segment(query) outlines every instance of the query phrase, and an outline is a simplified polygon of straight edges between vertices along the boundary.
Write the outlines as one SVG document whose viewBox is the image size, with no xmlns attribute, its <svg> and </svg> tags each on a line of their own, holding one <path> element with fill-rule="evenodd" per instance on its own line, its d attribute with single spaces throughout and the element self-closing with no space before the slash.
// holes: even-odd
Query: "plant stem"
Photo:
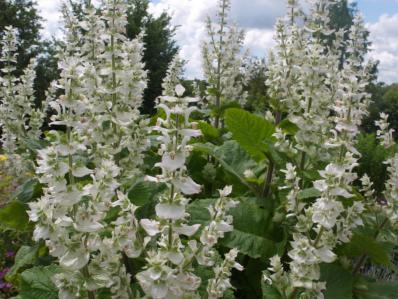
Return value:
<svg viewBox="0 0 398 299">
<path fill-rule="evenodd" d="M 219 52 L 217 56 L 217 87 L 216 104 L 217 114 L 215 118 L 215 126 L 218 130 L 220 123 L 220 116 L 221 110 L 220 112 L 221 104 L 221 65 L 223 56 L 223 35 L 224 31 L 225 15 L 225 11 L 226 7 L 225 2 L 223 2 L 222 9 L 220 24 L 219 43 L 219 48 L 218 50 Z"/>
<path fill-rule="evenodd" d="M 295 287 L 293 291 L 288 298 L 289 299 L 294 299 L 296 296 L 298 291 L 297 287 L 296 289 Z"/>
<path fill-rule="evenodd" d="M 268 197 L 272 180 L 274 168 L 274 163 L 270 160 L 269 159 L 269 164 L 265 181 L 264 186 L 262 193 L 262 197 L 264 198 Z"/>
<path fill-rule="evenodd" d="M 83 275 L 87 280 L 90 276 L 87 265 L 81 270 Z M 88 299 L 94 299 L 96 298 L 95 293 L 94 291 L 87 291 Z"/>
<path fill-rule="evenodd" d="M 268 197 L 272 180 L 274 170 L 275 166 L 274 162 L 270 159 L 269 160 L 269 164 L 265 181 L 262 193 L 262 197 L 264 198 Z M 275 115 L 275 125 L 278 125 L 281 121 L 282 117 L 282 113 L 278 111 L 277 111 Z"/>
</svg>

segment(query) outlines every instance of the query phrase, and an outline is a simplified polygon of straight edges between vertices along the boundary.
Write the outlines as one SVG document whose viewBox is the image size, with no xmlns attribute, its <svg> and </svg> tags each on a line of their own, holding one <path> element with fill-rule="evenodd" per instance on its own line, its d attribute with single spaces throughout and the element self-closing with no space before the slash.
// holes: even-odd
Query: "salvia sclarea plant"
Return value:
<svg viewBox="0 0 398 299">
<path fill-rule="evenodd" d="M 245 60 L 249 53 L 241 53 L 245 36 L 244 31 L 239 28 L 229 20 L 229 16 L 231 8 L 231 0 L 218 1 L 218 9 L 215 23 L 209 16 L 206 21 L 207 39 L 202 42 L 202 60 L 204 76 L 208 84 L 206 100 L 212 106 L 219 110 L 214 120 L 214 124 L 218 129 L 220 122 L 220 109 L 227 104 L 236 102 L 242 106 L 246 103 L 247 92 L 243 90 L 249 75 L 244 70 Z"/>
<path fill-rule="evenodd" d="M 366 115 L 370 97 L 365 89 L 371 80 L 372 62 L 364 63 L 367 50 L 366 31 L 361 15 L 355 16 L 351 28 L 338 31 L 331 29 L 330 8 L 339 1 L 311 0 L 302 8 L 299 0 L 287 0 L 287 15 L 276 23 L 275 46 L 267 57 L 267 87 L 271 110 L 259 115 L 242 110 L 234 101 L 244 104 L 246 75 L 243 71 L 244 56 L 241 51 L 244 34 L 227 21 L 231 1 L 219 0 L 218 23 L 207 22 L 209 40 L 202 47 L 204 71 L 208 86 L 207 100 L 213 103 L 203 108 L 203 99 L 188 96 L 182 84 L 184 62 L 177 56 L 173 59 L 162 85 L 163 93 L 156 101 L 158 113 L 150 118 L 140 114 L 143 92 L 147 84 L 147 73 L 142 62 L 144 32 L 134 40 L 126 37 L 126 0 L 105 0 L 97 7 L 89 1 L 78 19 L 67 4 L 62 9 L 65 26 L 65 46 L 58 52 L 60 76 L 48 92 L 48 100 L 40 110 L 33 106 L 34 61 L 19 79 L 13 76 L 17 43 L 14 29 L 8 28 L 2 43 L 1 115 L 3 151 L 10 157 L 10 171 L 23 167 L 35 169 L 38 192 L 29 184 L 22 189 L 23 203 L 5 208 L 11 213 L 15 207 L 28 207 L 29 220 L 34 224 L 33 239 L 38 243 L 36 247 L 23 246 L 16 256 L 16 264 L 5 277 L 19 285 L 21 299 L 56 298 L 66 299 L 83 298 L 268 298 L 273 299 L 336 298 L 395 298 L 398 291 L 397 283 L 377 280 L 374 274 L 384 270 L 392 281 L 395 272 L 390 258 L 396 247 L 398 212 L 398 161 L 397 148 L 386 114 L 381 114 L 375 139 L 386 149 L 386 168 L 389 176 L 382 194 L 376 193 L 369 175 L 358 176 L 357 169 L 362 157 L 356 147 L 362 118 Z M 40 143 L 36 161 L 25 142 L 45 136 L 46 142 Z M 50 131 L 42 133 L 40 129 L 47 106 L 51 112 Z M 0 211 L 0 223 L 4 222 L 4 212 Z"/>
<path fill-rule="evenodd" d="M 227 254 L 224 262 L 217 260 L 214 246 L 219 238 L 232 229 L 232 217 L 227 215 L 228 210 L 236 205 L 235 201 L 227 199 L 231 188 L 221 189 L 219 201 L 209 208 L 213 217 L 211 223 L 201 229 L 199 224 L 187 225 L 189 216 L 184 209 L 190 200 L 183 196 L 199 193 L 201 189 L 186 173 L 185 161 L 192 149 L 188 142 L 202 133 L 189 121 L 189 114 L 196 109 L 187 105 L 196 99 L 182 97 L 184 90 L 180 84 L 174 85 L 176 98 L 170 94 L 160 98 L 158 107 L 166 112 L 166 119 L 159 118 L 157 126 L 149 129 L 159 133 L 161 163 L 156 164 L 162 171 L 162 175 L 146 179 L 165 184 L 169 190 L 160 196 L 155 209 L 156 219 L 139 219 L 134 216 L 137 208 L 128 198 L 123 183 L 142 177 L 143 151 L 148 147 L 148 138 L 144 132 L 149 123 L 141 117 L 138 109 L 141 105 L 143 91 L 146 85 L 146 73 L 141 61 L 143 47 L 140 36 L 135 40 L 130 40 L 125 36 L 126 16 L 126 2 L 120 1 L 104 1 L 99 13 L 92 5 L 88 5 L 83 20 L 78 22 L 67 6 L 63 7 L 66 32 L 66 47 L 60 55 L 61 77 L 56 86 L 64 93 L 48 104 L 56 112 L 51 119 L 52 127 L 64 126 L 65 130 L 52 130 L 46 135 L 50 145 L 39 151 L 37 173 L 45 194 L 37 201 L 30 204 L 29 217 L 36 225 L 33 235 L 36 241 L 44 240 L 51 256 L 58 260 L 60 268 L 54 279 L 59 292 L 59 298 L 94 298 L 106 288 L 111 298 L 131 298 L 137 296 L 130 288 L 131 278 L 123 261 L 144 256 L 146 263 L 141 270 L 134 274 L 145 294 L 153 298 L 178 298 L 199 297 L 197 290 L 202 283 L 201 278 L 194 274 L 192 264 L 197 263 L 207 266 L 215 266 L 215 278 L 209 281 L 208 288 L 209 298 L 219 298 L 230 286 L 229 279 L 231 268 L 242 269 L 235 261 L 238 252 L 233 250 Z M 170 85 L 177 83 L 181 62 L 176 58 L 165 81 L 166 94 L 172 93 Z M 201 233 L 198 242 L 193 236 L 200 229 Z M 115 211 L 112 220 L 108 220 L 110 210 Z"/>
<path fill-rule="evenodd" d="M 31 154 L 28 143 L 29 141 L 38 139 L 42 133 L 41 129 L 45 116 L 46 104 L 43 109 L 35 107 L 35 99 L 33 86 L 36 75 L 35 69 L 36 65 L 35 59 L 31 59 L 28 66 L 24 69 L 23 74 L 18 77 L 15 76 L 18 54 L 17 50 L 19 45 L 17 29 L 10 26 L 5 28 L 1 43 L 2 47 L 2 51 L 0 60 L 3 66 L 0 76 L 0 124 L 2 132 L 1 140 L 3 151 L 7 158 L 6 163 L 6 167 L 10 175 L 16 178 L 22 179 L 28 177 L 34 170 L 34 163 L 31 163 Z"/>
</svg>

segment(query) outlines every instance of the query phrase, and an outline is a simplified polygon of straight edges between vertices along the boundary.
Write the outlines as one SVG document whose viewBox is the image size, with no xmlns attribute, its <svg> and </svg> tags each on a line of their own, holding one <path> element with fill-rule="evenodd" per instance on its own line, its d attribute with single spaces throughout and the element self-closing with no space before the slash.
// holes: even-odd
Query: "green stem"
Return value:
<svg viewBox="0 0 398 299">
<path fill-rule="evenodd" d="M 267 171 L 266 177 L 264 183 L 263 191 L 262 192 L 262 196 L 263 198 L 267 198 L 269 195 L 271 185 L 275 166 L 274 162 L 270 159 L 269 160 L 269 165 Z M 275 125 L 277 126 L 281 121 L 282 117 L 282 113 L 278 111 L 275 115 Z"/>
<path fill-rule="evenodd" d="M 89 271 L 87 265 L 82 269 L 82 273 L 83 275 L 87 280 L 90 276 Z M 88 299 L 94 299 L 96 298 L 95 293 L 94 291 L 87 291 Z"/>
<path fill-rule="evenodd" d="M 220 24 L 219 46 L 217 58 L 217 87 L 216 104 L 217 114 L 215 118 L 215 127 L 218 129 L 220 125 L 220 116 L 221 110 L 220 112 L 221 104 L 221 69 L 223 46 L 223 35 L 224 31 L 225 15 L 225 2 L 223 2 L 222 9 Z"/>
</svg>

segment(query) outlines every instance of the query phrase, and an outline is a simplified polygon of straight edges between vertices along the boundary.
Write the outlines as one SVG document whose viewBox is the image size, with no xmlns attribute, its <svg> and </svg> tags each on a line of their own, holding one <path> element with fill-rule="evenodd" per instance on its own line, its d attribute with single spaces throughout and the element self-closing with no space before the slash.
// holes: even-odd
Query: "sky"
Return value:
<svg viewBox="0 0 398 299">
<path fill-rule="evenodd" d="M 205 37 L 204 21 L 208 15 L 214 13 L 217 4 L 217 0 L 152 0 L 150 7 L 150 12 L 157 16 L 165 10 L 172 15 L 172 25 L 177 26 L 176 39 L 180 49 L 180 56 L 187 61 L 185 76 L 189 78 L 202 78 L 201 65 L 200 43 Z M 398 82 L 398 0 L 357 0 L 358 8 L 365 17 L 366 25 L 370 32 L 370 40 L 372 44 L 372 50 L 368 57 L 379 61 L 379 80 L 388 83 Z M 232 8 L 231 17 L 246 33 L 244 47 L 249 50 L 252 55 L 259 57 L 266 57 L 273 45 L 274 25 L 277 18 L 284 15 L 286 0 L 232 0 Z M 45 20 L 43 32 L 44 37 L 60 34 L 60 19 L 59 8 L 61 0 L 37 0 L 41 14 Z"/>
</svg>

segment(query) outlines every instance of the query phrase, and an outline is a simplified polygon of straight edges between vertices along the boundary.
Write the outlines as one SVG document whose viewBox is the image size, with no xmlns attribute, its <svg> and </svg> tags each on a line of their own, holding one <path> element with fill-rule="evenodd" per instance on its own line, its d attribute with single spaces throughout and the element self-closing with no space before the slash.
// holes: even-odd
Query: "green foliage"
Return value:
<svg viewBox="0 0 398 299">
<path fill-rule="evenodd" d="M 365 254 L 369 257 L 371 261 L 377 264 L 381 264 L 386 266 L 390 265 L 390 257 L 386 247 L 384 247 L 382 243 L 378 242 L 373 238 L 369 236 L 360 234 L 355 234 L 349 243 L 342 247 L 341 253 L 347 256 L 352 257 L 357 257 Z"/>
<path fill-rule="evenodd" d="M 22 0 L 4 1 L 0 1 L 0 37 L 2 37 L 6 26 L 12 26 L 18 30 L 18 36 L 21 42 L 21 44 L 18 50 L 17 74 L 21 74 L 23 69 L 28 65 L 30 59 L 36 56 L 38 52 L 38 47 L 40 44 L 40 30 L 42 29 L 41 22 L 41 18 L 38 13 L 36 1 L 30 0 Z M 0 61 L 0 68 L 2 64 Z"/>
<path fill-rule="evenodd" d="M 353 298 L 353 289 L 354 279 L 350 272 L 339 265 L 335 264 L 323 264 L 321 267 L 321 280 L 326 282 L 326 286 L 327 286 L 326 290 L 324 294 L 326 299 L 333 299 L 340 298 L 349 299 Z"/>
<path fill-rule="evenodd" d="M 355 298 L 358 299 L 396 299 L 398 292 L 398 282 L 368 282 L 366 281 L 356 285 L 355 292 Z"/>
<path fill-rule="evenodd" d="M 42 186 L 38 180 L 36 179 L 29 179 L 24 183 L 20 186 L 17 189 L 13 197 L 23 203 L 28 203 L 38 198 L 42 195 Z"/>
<path fill-rule="evenodd" d="M 398 84 L 385 85 L 383 82 L 378 84 L 371 84 L 368 91 L 372 96 L 372 102 L 369 108 L 369 115 L 364 121 L 362 126 L 366 132 L 371 133 L 375 133 L 377 129 L 375 125 L 375 121 L 380 119 L 380 113 L 383 112 L 389 115 L 389 119 L 390 125 L 395 131 L 394 137 L 397 137 L 398 129 Z"/>
<path fill-rule="evenodd" d="M 384 163 L 387 159 L 389 155 L 388 151 L 383 146 L 378 144 L 377 140 L 374 134 L 361 134 L 358 139 L 357 148 L 361 155 L 359 162 L 358 172 L 359 176 L 363 176 L 366 173 L 371 179 L 374 185 L 374 189 L 380 194 L 384 189 L 384 185 L 387 178 L 386 166 Z"/>
<path fill-rule="evenodd" d="M 234 218 L 234 231 L 227 234 L 220 244 L 230 248 L 237 248 L 240 252 L 253 258 L 259 258 L 266 260 L 276 254 L 277 250 L 275 242 L 266 238 L 270 224 L 271 213 L 256 203 L 255 199 L 242 199 L 241 203 L 236 208 L 231 211 L 231 214 Z"/>
<path fill-rule="evenodd" d="M 272 135 L 275 130 L 274 126 L 264 118 L 250 113 L 241 109 L 233 108 L 227 110 L 225 116 L 225 122 L 228 128 L 232 133 L 234 138 L 240 145 L 244 149 L 257 161 L 262 161 L 265 157 L 265 153 L 267 150 L 267 142 L 272 141 Z"/>
<path fill-rule="evenodd" d="M 132 185 L 128 192 L 128 196 L 132 203 L 133 203 L 138 206 L 141 206 L 145 205 L 149 203 L 154 199 L 155 195 L 159 193 L 163 188 L 163 186 L 159 186 L 159 184 L 152 182 L 143 181 L 141 180 Z"/>
<path fill-rule="evenodd" d="M 245 108 L 250 111 L 262 114 L 268 109 L 270 108 L 270 101 L 269 97 L 267 93 L 267 87 L 265 83 L 267 79 L 266 72 L 266 64 L 264 60 L 253 59 L 249 64 L 248 68 L 249 68 L 251 72 L 251 76 L 246 84 L 245 89 L 248 94 L 246 102 Z"/>
<path fill-rule="evenodd" d="M 59 272 L 59 268 L 55 265 L 45 266 L 46 267 L 41 266 L 32 268 L 25 271 L 21 273 L 20 291 L 20 295 L 21 299 L 58 299 L 58 290 L 53 283 L 52 280 L 55 274 Z"/>
<path fill-rule="evenodd" d="M 320 196 L 321 195 L 320 191 L 314 188 L 306 188 L 308 189 L 301 190 L 298 195 L 298 199 L 302 200 L 304 199 L 315 198 Z"/>
<path fill-rule="evenodd" d="M 160 16 L 156 17 L 150 14 L 148 10 L 149 0 L 129 0 L 127 34 L 128 38 L 134 38 L 143 30 L 145 30 L 144 40 L 145 48 L 143 60 L 148 71 L 148 88 L 145 90 L 144 97 L 143 113 L 154 113 L 154 107 L 155 99 L 162 94 L 162 90 L 161 83 L 166 75 L 168 67 L 173 58 L 177 53 L 179 48 L 174 40 L 175 28 L 171 26 L 171 18 L 167 13 L 163 12 Z"/>
<path fill-rule="evenodd" d="M 26 211 L 27 208 L 25 204 L 19 201 L 13 200 L 6 206 L 0 209 L 0 227 L 22 231 L 28 229 L 29 225 L 29 219 L 28 215 Z"/>
<path fill-rule="evenodd" d="M 21 268 L 23 268 L 27 266 L 33 265 L 36 261 L 39 249 L 38 245 L 33 247 L 23 245 L 18 251 L 15 257 L 15 262 L 7 276 L 11 279 L 19 272 Z"/>
</svg>

